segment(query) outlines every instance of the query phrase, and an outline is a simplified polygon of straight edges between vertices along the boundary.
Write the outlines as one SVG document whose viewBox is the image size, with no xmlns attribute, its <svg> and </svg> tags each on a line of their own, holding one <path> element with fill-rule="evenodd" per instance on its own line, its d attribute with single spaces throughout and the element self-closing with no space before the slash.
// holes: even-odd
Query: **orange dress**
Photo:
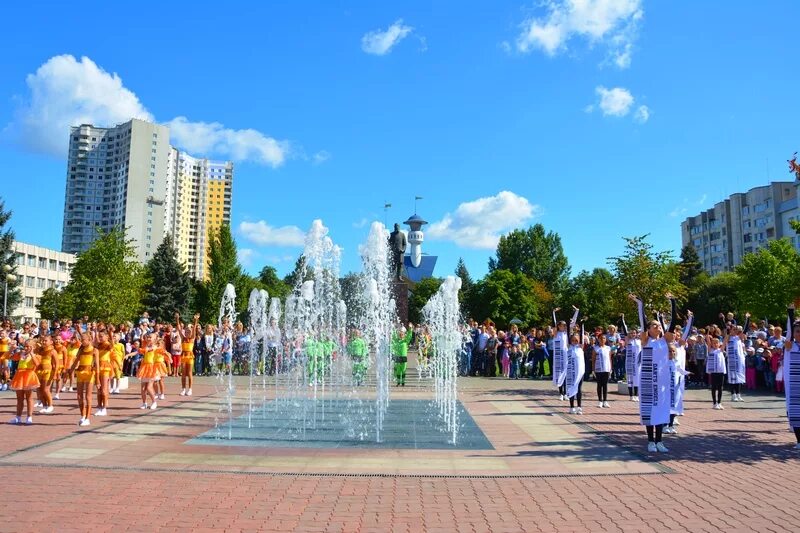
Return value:
<svg viewBox="0 0 800 533">
<path fill-rule="evenodd" d="M 8 366 L 8 362 L 10 358 L 10 340 L 8 337 L 0 339 L 0 369 L 4 368 Z"/>
<path fill-rule="evenodd" d="M 85 347 L 81 348 L 78 355 L 78 366 L 76 372 L 77 383 L 93 383 L 95 376 L 93 369 L 94 365 L 94 346 Z"/>
<path fill-rule="evenodd" d="M 155 351 L 155 362 L 157 370 L 161 376 L 165 376 L 169 375 L 167 367 L 165 363 L 165 357 L 171 357 L 169 353 L 166 352 L 166 350 L 160 348 Z"/>
<path fill-rule="evenodd" d="M 53 371 L 56 361 L 57 354 L 56 349 L 52 348 L 46 351 L 40 352 L 40 361 L 36 368 L 36 373 L 40 383 L 45 383 L 49 382 L 53 375 Z"/>
<path fill-rule="evenodd" d="M 112 352 L 111 348 L 107 342 L 102 347 L 98 347 L 99 363 L 100 368 L 99 368 L 101 377 L 111 377 L 113 371 L 112 356 Z"/>
<path fill-rule="evenodd" d="M 28 355 L 24 357 L 19 354 L 13 356 L 13 360 L 18 362 L 17 370 L 11 382 L 10 388 L 17 391 L 33 390 L 39 388 L 40 382 L 35 371 L 36 364 L 32 356 Z"/>
<path fill-rule="evenodd" d="M 72 366 L 77 357 L 81 347 L 80 343 L 75 343 L 69 342 L 66 348 L 65 369 L 69 370 Z"/>
<path fill-rule="evenodd" d="M 183 341 L 181 344 L 182 353 L 181 356 L 181 364 L 193 364 L 194 360 L 194 356 L 193 352 L 194 342 L 192 341 Z"/>
<path fill-rule="evenodd" d="M 143 352 L 143 358 L 139 366 L 137 376 L 143 383 L 158 381 L 161 377 L 156 364 L 156 354 L 155 350 L 139 350 Z"/>
</svg>

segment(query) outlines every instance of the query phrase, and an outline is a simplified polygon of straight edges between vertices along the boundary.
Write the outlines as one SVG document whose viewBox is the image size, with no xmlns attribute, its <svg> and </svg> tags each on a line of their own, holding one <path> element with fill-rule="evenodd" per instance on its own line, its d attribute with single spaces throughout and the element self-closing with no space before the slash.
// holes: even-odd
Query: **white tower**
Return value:
<svg viewBox="0 0 800 533">
<path fill-rule="evenodd" d="M 424 240 L 424 236 L 421 227 L 428 223 L 416 214 L 415 214 L 403 223 L 410 227 L 410 231 L 408 232 L 407 239 L 410 246 L 409 254 L 412 265 L 416 268 L 420 266 L 422 257 L 422 251 L 421 246 Z"/>
</svg>

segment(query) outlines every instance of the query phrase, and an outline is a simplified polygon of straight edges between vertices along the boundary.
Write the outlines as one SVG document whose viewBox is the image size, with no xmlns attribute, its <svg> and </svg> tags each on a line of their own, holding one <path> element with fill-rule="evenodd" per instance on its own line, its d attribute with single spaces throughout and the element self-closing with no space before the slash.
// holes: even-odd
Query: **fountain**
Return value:
<svg viewBox="0 0 800 533">
<path fill-rule="evenodd" d="M 417 447 L 438 448 L 459 445 L 459 426 L 471 419 L 457 400 L 457 359 L 461 346 L 459 299 L 460 279 L 449 276 L 422 311 L 431 335 L 432 358 L 429 371 L 417 381 L 411 394 L 391 402 L 392 355 L 391 338 L 398 321 L 392 293 L 391 255 L 386 227 L 377 221 L 372 224 L 366 241 L 359 247 L 363 271 L 355 277 L 347 295 L 352 308 L 345 304 L 339 269 L 341 249 L 333 243 L 321 221 L 315 220 L 306 236 L 302 265 L 292 292 L 287 296 L 282 310 L 279 298 L 270 299 L 266 291 L 252 290 L 248 302 L 250 346 L 247 398 L 238 398 L 245 412 L 239 419 L 234 417 L 235 384 L 229 368 L 218 371 L 219 392 L 223 400 L 215 437 L 252 445 L 337 447 L 342 446 Z M 235 321 L 235 290 L 229 284 L 222 298 L 219 323 Z M 481 433 L 479 439 L 467 442 L 466 446 L 489 445 Z M 433 400 L 420 399 L 420 395 L 433 395 Z"/>
</svg>

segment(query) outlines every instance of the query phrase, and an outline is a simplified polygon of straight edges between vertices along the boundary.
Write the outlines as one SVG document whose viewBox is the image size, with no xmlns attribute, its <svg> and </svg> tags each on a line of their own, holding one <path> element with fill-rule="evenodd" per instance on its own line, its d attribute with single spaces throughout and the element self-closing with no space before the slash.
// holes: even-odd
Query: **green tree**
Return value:
<svg viewBox="0 0 800 533">
<path fill-rule="evenodd" d="M 799 235 L 800 235 L 800 219 L 795 219 L 797 220 L 790 220 L 789 223 L 792 229 Z"/>
<path fill-rule="evenodd" d="M 800 294 L 800 256 L 788 239 L 769 241 L 766 247 L 744 256 L 740 265 L 736 267 L 735 271 L 739 281 L 738 292 L 743 309 L 758 317 L 776 318 L 783 315 L 788 304 L 792 303 Z"/>
<path fill-rule="evenodd" d="M 694 312 L 695 318 L 694 323 L 699 326 L 705 326 L 716 323 L 720 326 L 718 316 L 720 312 L 732 312 L 738 315 L 741 307 L 738 298 L 739 279 L 735 272 L 723 272 L 711 277 L 704 273 L 696 279 L 696 285 L 686 307 Z"/>
<path fill-rule="evenodd" d="M 259 273 L 258 278 L 260 283 L 263 287 L 268 292 L 270 297 L 276 297 L 284 300 L 291 291 L 292 287 L 288 285 L 285 281 L 278 277 L 276 270 L 274 267 L 268 265 L 263 267 Z"/>
<path fill-rule="evenodd" d="M 415 324 L 419 323 L 422 319 L 422 315 L 421 311 L 423 307 L 428 301 L 438 290 L 442 283 L 441 278 L 423 278 L 420 282 L 416 283 L 411 291 L 408 303 L 409 309 L 409 320 Z"/>
<path fill-rule="evenodd" d="M 544 226 L 537 224 L 525 230 L 515 230 L 506 235 L 501 237 L 496 250 L 496 257 L 489 260 L 489 271 L 506 270 L 523 273 L 532 279 L 541 282 L 551 294 L 557 297 L 565 287 L 569 278 L 570 268 L 562 246 L 560 236 L 553 232 L 546 232 Z"/>
<path fill-rule="evenodd" d="M 16 276 L 15 281 L 8 283 L 6 304 L 9 316 L 13 314 L 13 310 L 17 308 L 22 299 L 21 292 L 19 288 L 22 281 L 20 276 L 16 275 L 16 255 L 13 250 L 13 244 L 15 239 L 15 235 L 12 229 L 8 225 L 13 213 L 5 209 L 4 201 L 0 198 L 0 268 L 6 266 L 11 270 L 7 273 Z M 0 269 L 0 286 L 5 280 L 5 272 Z M 6 290 L 1 285 L 0 290 Z"/>
<path fill-rule="evenodd" d="M 560 306 L 563 310 L 570 309 L 573 304 L 581 310 L 581 314 L 586 320 L 586 326 L 591 328 L 597 326 L 605 327 L 610 324 L 617 324 L 620 311 L 617 307 L 617 302 L 614 297 L 616 281 L 609 270 L 602 268 L 595 268 L 592 272 L 582 271 L 570 281 Z"/>
<path fill-rule="evenodd" d="M 215 322 L 218 317 L 221 298 L 227 284 L 241 285 L 245 284 L 241 278 L 242 270 L 238 263 L 236 245 L 228 225 L 223 224 L 217 233 L 209 235 L 209 256 L 208 279 L 202 284 L 201 293 L 195 301 L 198 305 L 197 310 L 201 315 L 203 322 Z M 241 309 L 239 304 L 243 301 L 246 309 L 249 294 L 242 294 L 237 291 L 237 310 Z"/>
<path fill-rule="evenodd" d="M 154 320 L 172 323 L 175 311 L 181 313 L 184 317 L 188 316 L 189 307 L 192 297 L 192 285 L 190 277 L 184 266 L 179 261 L 171 237 L 166 236 L 152 257 L 145 266 L 146 273 L 151 283 L 147 286 L 144 301 L 145 307 Z"/>
<path fill-rule="evenodd" d="M 239 320 L 244 324 L 249 324 L 249 315 L 248 310 L 250 293 L 254 289 L 262 289 L 264 288 L 259 279 L 241 271 L 238 277 L 233 282 L 236 293 L 236 308 Z"/>
<path fill-rule="evenodd" d="M 66 319 L 75 317 L 75 304 L 71 292 L 67 290 L 61 290 L 54 288 L 48 288 L 42 294 L 36 306 L 42 318 L 46 318 L 51 320 L 60 319 Z"/>
<path fill-rule="evenodd" d="M 347 307 L 347 321 L 349 326 L 357 326 L 364 315 L 365 311 L 363 295 L 365 286 L 363 274 L 359 273 L 350 272 L 339 280 L 342 299 Z"/>
<path fill-rule="evenodd" d="M 689 289 L 695 287 L 697 281 L 703 271 L 697 251 L 693 245 L 689 244 L 682 248 L 681 252 L 680 271 L 680 282 Z"/>
<path fill-rule="evenodd" d="M 631 302 L 627 300 L 627 295 L 631 293 L 635 294 L 644 302 L 646 310 L 666 310 L 667 304 L 665 295 L 669 292 L 679 299 L 685 299 L 687 291 L 680 279 L 681 271 L 680 265 L 674 261 L 671 251 L 654 252 L 651 244 L 647 242 L 648 235 L 629 238 L 623 238 L 626 242 L 625 250 L 621 256 L 609 258 L 608 261 L 617 283 L 613 294 L 616 301 L 616 307 L 630 316 L 634 316 L 635 309 Z"/>
<path fill-rule="evenodd" d="M 459 258 L 455 271 L 455 275 L 461 279 L 462 285 L 458 295 L 463 311 L 468 317 L 472 317 L 472 295 L 475 283 L 466 266 L 462 258 Z"/>
<path fill-rule="evenodd" d="M 131 241 L 126 240 L 122 229 L 115 228 L 107 232 L 98 231 L 98 237 L 87 250 L 79 254 L 71 273 L 71 280 L 65 289 L 74 301 L 73 315 L 87 315 L 93 319 L 116 323 L 133 319 L 142 309 L 142 300 L 145 288 L 148 282 L 143 266 L 138 263 Z"/>
<path fill-rule="evenodd" d="M 298 280 L 307 281 L 313 279 L 313 275 L 306 267 L 305 257 L 301 254 L 296 261 L 293 270 L 288 275 L 284 277 L 284 282 L 292 291 L 298 284 Z"/>
<path fill-rule="evenodd" d="M 476 310 L 474 318 L 480 322 L 488 318 L 492 320 L 500 327 L 507 327 L 512 319 L 517 318 L 522 321 L 523 326 L 538 324 L 541 319 L 540 312 L 535 294 L 535 285 L 532 279 L 521 272 L 499 269 L 488 273 L 486 277 L 476 284 L 475 291 Z"/>
</svg>

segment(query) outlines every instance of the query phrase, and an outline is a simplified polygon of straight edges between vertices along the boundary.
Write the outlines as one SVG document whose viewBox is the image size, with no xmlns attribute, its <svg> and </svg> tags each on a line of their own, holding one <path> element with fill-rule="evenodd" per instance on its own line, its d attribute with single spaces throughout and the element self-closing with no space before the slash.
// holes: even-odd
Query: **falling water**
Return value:
<svg viewBox="0 0 800 533">
<path fill-rule="evenodd" d="M 216 366 L 217 386 L 218 390 L 225 390 L 225 403 L 221 406 L 220 410 L 225 412 L 228 423 L 228 439 L 231 439 L 233 418 L 233 400 L 234 388 L 232 374 L 232 364 L 227 365 L 227 370 L 223 356 L 223 351 L 233 351 L 233 338 L 232 327 L 236 320 L 236 315 L 235 301 L 236 297 L 234 285 L 228 283 L 225 288 L 220 305 L 218 323 L 219 329 L 223 330 L 223 323 L 227 322 L 223 335 L 226 339 L 218 338 L 216 342 L 214 351 Z M 219 419 L 216 419 L 216 425 L 219 430 Z M 227 349 L 223 344 L 227 340 Z"/>
<path fill-rule="evenodd" d="M 429 328 L 431 336 L 432 370 L 435 392 L 435 401 L 439 411 L 439 415 L 451 436 L 451 445 L 456 443 L 458 427 L 457 394 L 458 357 L 462 347 L 462 338 L 459 328 L 461 318 L 458 297 L 458 292 L 461 286 L 461 278 L 448 276 L 444 281 L 437 292 L 422 309 L 424 319 Z"/>
<path fill-rule="evenodd" d="M 375 427 L 376 441 L 381 442 L 384 419 L 389 402 L 391 357 L 390 350 L 391 328 L 396 319 L 394 301 L 391 297 L 392 291 L 390 261 L 390 252 L 388 244 L 389 233 L 381 222 L 373 222 L 366 243 L 360 247 L 364 276 L 366 281 L 362 297 L 363 320 L 365 337 L 374 354 L 376 370 Z"/>
<path fill-rule="evenodd" d="M 249 327 L 250 341 L 248 359 L 249 378 L 248 397 L 248 428 L 252 428 L 252 414 L 254 410 L 253 396 L 254 392 L 254 376 L 264 373 L 262 364 L 266 357 L 266 346 L 265 342 L 267 323 L 266 305 L 269 298 L 266 290 L 253 289 L 250 294 L 248 305 Z M 264 385 L 262 378 L 262 406 L 265 399 L 263 395 Z"/>
</svg>

